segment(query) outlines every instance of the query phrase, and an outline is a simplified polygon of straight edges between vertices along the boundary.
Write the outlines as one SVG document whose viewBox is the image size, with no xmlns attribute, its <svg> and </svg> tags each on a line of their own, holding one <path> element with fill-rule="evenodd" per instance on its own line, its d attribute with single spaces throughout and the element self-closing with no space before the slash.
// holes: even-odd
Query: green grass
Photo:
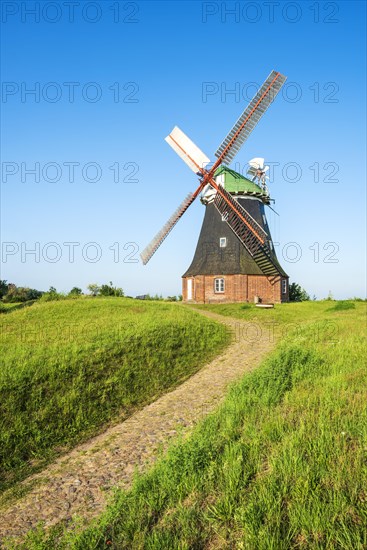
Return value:
<svg viewBox="0 0 367 550">
<path fill-rule="evenodd" d="M 96 433 L 110 421 L 124 418 L 178 384 L 197 370 L 229 341 L 229 334 L 223 326 L 210 321 L 179 305 L 153 302 L 137 302 L 131 299 L 113 298 L 82 299 L 34 304 L 28 308 L 13 310 L 1 317 L 0 419 L 0 489 L 4 490 L 74 444 Z"/>
<path fill-rule="evenodd" d="M 292 324 L 299 326 L 303 326 L 309 322 L 318 320 L 324 322 L 335 318 L 330 315 L 323 315 L 332 311 L 340 311 L 346 309 L 354 309 L 357 302 L 347 300 L 338 302 L 339 301 L 326 300 L 324 301 L 312 301 L 276 304 L 273 309 L 258 308 L 253 304 L 248 303 L 240 304 L 218 304 L 198 305 L 192 306 L 196 308 L 208 310 L 226 316 L 233 317 L 247 321 L 255 321 L 269 323 L 276 323 L 283 328 Z"/>
<path fill-rule="evenodd" d="M 200 305 L 192 306 L 195 308 L 208 310 L 221 315 L 237 318 L 248 323 L 243 330 L 242 335 L 250 339 L 252 335 L 256 335 L 256 330 L 261 330 L 278 342 L 291 333 L 296 335 L 309 325 L 313 325 L 312 331 L 315 339 L 320 330 L 327 334 L 330 340 L 336 340 L 339 336 L 339 320 L 343 318 L 345 310 L 353 310 L 357 307 L 363 310 L 366 306 L 366 301 L 347 300 L 341 301 L 326 300 L 322 301 L 312 301 L 278 304 L 272 309 L 258 308 L 253 304 L 220 304 Z"/>
<path fill-rule="evenodd" d="M 169 549 L 232 548 L 257 550 L 314 549 L 362 550 L 367 547 L 367 374 L 365 358 L 366 303 L 355 303 L 355 308 L 329 311 L 330 303 L 302 303 L 281 307 L 270 313 L 284 326 L 295 319 L 305 319 L 304 323 L 288 332 L 276 349 L 257 370 L 246 376 L 232 388 L 222 406 L 202 421 L 187 440 L 178 440 L 149 472 L 137 476 L 131 491 L 119 491 L 107 511 L 80 534 L 67 533 L 60 537 L 60 531 L 33 533 L 25 544 L 25 548 L 120 549 Z M 243 310 L 238 306 L 223 306 L 214 309 L 235 312 L 243 318 L 262 318 L 263 312 Z M 330 333 L 330 318 L 336 328 Z"/>
</svg>

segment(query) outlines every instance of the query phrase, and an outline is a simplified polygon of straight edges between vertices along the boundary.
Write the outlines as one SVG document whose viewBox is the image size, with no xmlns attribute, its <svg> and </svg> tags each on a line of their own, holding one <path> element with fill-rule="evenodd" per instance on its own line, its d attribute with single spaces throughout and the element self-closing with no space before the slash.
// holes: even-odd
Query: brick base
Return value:
<svg viewBox="0 0 367 550">
<path fill-rule="evenodd" d="M 224 303 L 247 302 L 254 302 L 257 296 L 262 303 L 277 303 L 289 301 L 288 288 L 288 278 L 283 277 L 276 279 L 262 275 L 247 275 L 238 274 L 234 275 L 222 275 L 208 276 L 198 275 L 194 277 L 184 277 L 182 280 L 182 289 L 183 301 L 187 302 L 202 303 Z M 224 279 L 224 292 L 215 292 L 215 279 L 218 278 Z M 191 296 L 187 295 L 190 291 L 191 286 Z M 188 283 L 189 279 L 193 282 Z"/>
</svg>

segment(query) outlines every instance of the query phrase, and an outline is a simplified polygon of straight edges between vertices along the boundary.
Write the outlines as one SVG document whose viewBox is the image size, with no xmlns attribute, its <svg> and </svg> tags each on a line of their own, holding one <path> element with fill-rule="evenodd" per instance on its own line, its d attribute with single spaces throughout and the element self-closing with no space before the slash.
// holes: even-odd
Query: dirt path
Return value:
<svg viewBox="0 0 367 550">
<path fill-rule="evenodd" d="M 190 427 L 206 414 L 216 407 L 225 394 L 229 384 L 257 366 L 274 345 L 265 329 L 261 335 L 255 328 L 240 321 L 220 316 L 210 312 L 199 311 L 204 315 L 224 323 L 231 327 L 235 334 L 234 340 L 226 350 L 176 389 L 164 395 L 154 402 L 124 421 L 76 448 L 40 472 L 24 481 L 24 485 L 35 484 L 29 492 L 0 511 L 0 542 L 6 537 L 18 539 L 42 521 L 47 528 L 61 521 L 70 520 L 74 514 L 90 519 L 103 511 L 109 496 L 109 489 L 114 486 L 129 487 L 135 468 L 141 469 L 154 461 L 158 449 L 163 445 L 183 427 Z"/>
</svg>

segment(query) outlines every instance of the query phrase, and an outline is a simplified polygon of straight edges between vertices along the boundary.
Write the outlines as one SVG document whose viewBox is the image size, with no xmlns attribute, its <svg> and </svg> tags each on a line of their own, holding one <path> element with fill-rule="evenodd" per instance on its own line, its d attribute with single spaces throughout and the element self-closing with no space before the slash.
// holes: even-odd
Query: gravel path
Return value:
<svg viewBox="0 0 367 550">
<path fill-rule="evenodd" d="M 10 503 L 0 510 L 0 543 L 6 536 L 15 541 L 40 522 L 49 527 L 61 521 L 69 521 L 74 514 L 90 519 L 102 512 L 109 497 L 109 489 L 115 486 L 129 487 L 136 467 L 140 470 L 153 462 L 156 458 L 158 449 L 165 445 L 178 431 L 192 426 L 203 416 L 216 407 L 227 391 L 228 385 L 259 365 L 263 358 L 274 346 L 268 331 L 243 322 L 201 310 L 196 311 L 230 326 L 234 333 L 234 339 L 227 349 L 180 386 L 134 414 L 123 422 L 108 429 L 103 433 L 80 445 L 39 473 L 32 476 L 22 483 L 26 486 L 32 483 L 33 488 L 22 497 Z"/>
</svg>

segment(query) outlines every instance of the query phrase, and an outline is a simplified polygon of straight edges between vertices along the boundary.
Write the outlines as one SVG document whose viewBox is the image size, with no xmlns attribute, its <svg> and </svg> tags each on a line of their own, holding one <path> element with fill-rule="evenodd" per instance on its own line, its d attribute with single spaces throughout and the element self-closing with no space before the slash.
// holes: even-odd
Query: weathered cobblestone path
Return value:
<svg viewBox="0 0 367 550">
<path fill-rule="evenodd" d="M 80 445 L 41 472 L 30 477 L 23 484 L 35 483 L 31 490 L 17 500 L 9 503 L 0 512 L 0 542 L 5 536 L 17 539 L 42 521 L 47 528 L 63 520 L 70 520 L 75 513 L 87 519 L 99 514 L 104 508 L 109 495 L 109 489 L 115 486 L 128 487 L 131 482 L 135 468 L 141 469 L 154 462 L 159 448 L 164 445 L 183 427 L 187 429 L 216 407 L 225 394 L 229 384 L 257 366 L 274 345 L 266 328 L 261 331 L 243 322 L 204 311 L 198 312 L 230 326 L 234 333 L 234 340 L 225 351 L 177 388 L 161 397 L 123 422 L 108 429 L 103 433 Z"/>
</svg>

